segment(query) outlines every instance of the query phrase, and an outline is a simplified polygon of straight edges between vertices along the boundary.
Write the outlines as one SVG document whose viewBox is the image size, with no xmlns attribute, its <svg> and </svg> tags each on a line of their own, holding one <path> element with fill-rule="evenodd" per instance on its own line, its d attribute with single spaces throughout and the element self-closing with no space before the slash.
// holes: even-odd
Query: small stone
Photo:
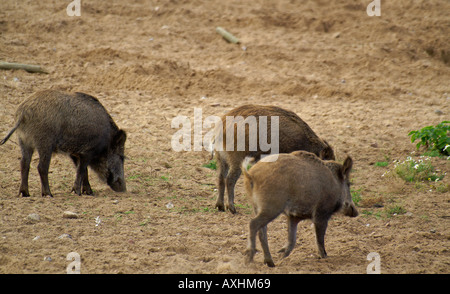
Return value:
<svg viewBox="0 0 450 294">
<path fill-rule="evenodd" d="M 41 237 L 39 236 L 34 237 L 32 240 L 35 241 L 39 240 Z"/>
<path fill-rule="evenodd" d="M 117 200 L 113 200 L 112 203 L 114 204 L 118 204 L 120 202 Z"/>
<path fill-rule="evenodd" d="M 63 218 L 73 219 L 77 219 L 78 218 L 78 214 L 74 212 L 68 211 L 64 211 L 63 216 Z"/>
<path fill-rule="evenodd" d="M 38 214 L 34 213 L 30 214 L 27 217 L 27 219 L 28 221 L 34 223 L 32 222 L 36 222 L 40 221 L 40 216 Z"/>
<path fill-rule="evenodd" d="M 45 258 L 44 256 L 44 261 L 52 261 L 52 258 L 50 256 L 46 256 Z"/>
<path fill-rule="evenodd" d="M 437 109 L 433 112 L 435 112 L 435 114 L 439 115 L 443 115 L 443 112 L 441 110 Z"/>
<path fill-rule="evenodd" d="M 65 233 L 61 235 L 56 239 L 64 239 L 69 238 L 67 239 L 72 239 L 72 236 L 69 234 Z"/>
</svg>

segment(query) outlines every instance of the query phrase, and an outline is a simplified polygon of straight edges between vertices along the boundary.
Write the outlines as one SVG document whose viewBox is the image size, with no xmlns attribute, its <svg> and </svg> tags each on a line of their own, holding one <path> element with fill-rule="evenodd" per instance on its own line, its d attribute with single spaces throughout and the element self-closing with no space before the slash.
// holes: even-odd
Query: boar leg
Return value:
<svg viewBox="0 0 450 294">
<path fill-rule="evenodd" d="M 45 150 L 39 150 L 38 148 L 39 156 L 39 163 L 37 168 L 40 176 L 41 182 L 41 192 L 43 197 L 49 195 L 47 196 L 53 197 L 50 191 L 49 183 L 48 178 L 48 174 L 51 158 L 52 153 L 51 148 L 49 151 Z"/>
<path fill-rule="evenodd" d="M 30 196 L 28 186 L 28 178 L 29 174 L 30 164 L 34 150 L 34 148 L 30 147 L 23 143 L 23 141 L 19 139 L 19 143 L 21 148 L 22 156 L 20 164 L 21 170 L 21 183 L 19 191 L 19 196 L 21 195 L 24 197 L 28 197 Z"/>
<path fill-rule="evenodd" d="M 83 180 L 83 184 L 82 193 L 85 193 L 87 195 L 93 195 L 93 192 L 90 185 L 88 177 L 88 170 L 86 166 L 85 171 L 85 175 Z"/>
<path fill-rule="evenodd" d="M 264 253 L 264 261 L 268 266 L 273 267 L 274 265 L 269 251 L 267 239 L 267 224 L 271 221 L 276 217 L 277 217 L 279 213 L 274 215 L 270 214 L 259 213 L 255 218 L 250 221 L 250 235 L 247 249 L 245 253 L 246 255 L 246 262 L 252 262 L 254 255 L 256 252 L 256 235 L 259 231 L 259 236 L 262 246 Z"/>
<path fill-rule="evenodd" d="M 84 192 L 89 195 L 93 193 L 92 192 L 90 185 L 88 181 L 88 174 L 87 170 L 88 162 L 89 162 L 86 158 L 82 157 L 79 157 L 79 158 L 77 166 L 77 172 L 76 177 L 72 191 L 74 191 L 77 195 L 81 195 Z"/>
<path fill-rule="evenodd" d="M 233 214 L 237 212 L 236 211 L 234 204 L 234 192 L 236 183 L 241 174 L 241 169 L 239 165 L 237 166 L 232 166 L 231 169 L 226 178 L 226 184 L 228 196 L 228 203 L 227 207 Z"/>
<path fill-rule="evenodd" d="M 285 258 L 290 255 L 291 252 L 295 246 L 296 240 L 297 227 L 299 222 L 302 219 L 291 215 L 288 215 L 288 241 L 286 245 L 278 252 L 282 253 L 282 257 Z"/>
<path fill-rule="evenodd" d="M 316 239 L 318 248 L 318 252 L 321 259 L 327 257 L 326 251 L 325 250 L 324 241 L 325 233 L 327 228 L 328 220 L 315 220 L 314 222 L 316 235 Z"/>
<path fill-rule="evenodd" d="M 225 179 L 228 173 L 228 171 L 229 167 L 227 163 L 219 158 L 218 159 L 219 164 L 218 177 L 218 190 L 219 194 L 215 207 L 220 211 L 225 211 L 224 201 L 225 187 Z"/>
<path fill-rule="evenodd" d="M 267 225 L 264 225 L 259 231 L 259 237 L 263 251 L 264 255 L 264 264 L 266 264 L 270 267 L 274 267 L 275 265 L 273 261 L 272 257 L 269 250 L 267 234 Z"/>
<path fill-rule="evenodd" d="M 88 178 L 88 173 L 86 161 L 87 160 L 83 160 L 83 164 L 81 164 L 81 160 L 79 157 L 72 155 L 70 156 L 74 163 L 77 169 L 77 173 L 76 178 L 74 185 L 71 192 L 75 192 L 78 196 L 84 193 L 88 195 L 92 195 L 93 194 Z"/>
</svg>

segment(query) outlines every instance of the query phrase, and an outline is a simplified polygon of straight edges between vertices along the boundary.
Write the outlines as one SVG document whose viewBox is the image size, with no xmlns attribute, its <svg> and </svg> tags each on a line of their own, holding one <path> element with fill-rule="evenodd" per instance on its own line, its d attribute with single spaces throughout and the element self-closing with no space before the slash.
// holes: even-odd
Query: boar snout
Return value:
<svg viewBox="0 0 450 294">
<path fill-rule="evenodd" d="M 345 202 L 343 205 L 343 213 L 345 216 L 354 217 L 358 216 L 359 214 L 354 204 L 355 203 L 351 203 Z"/>
<path fill-rule="evenodd" d="M 125 192 L 127 191 L 126 186 L 126 184 L 124 180 L 119 178 L 114 182 L 109 184 L 110 188 L 116 192 Z"/>
</svg>

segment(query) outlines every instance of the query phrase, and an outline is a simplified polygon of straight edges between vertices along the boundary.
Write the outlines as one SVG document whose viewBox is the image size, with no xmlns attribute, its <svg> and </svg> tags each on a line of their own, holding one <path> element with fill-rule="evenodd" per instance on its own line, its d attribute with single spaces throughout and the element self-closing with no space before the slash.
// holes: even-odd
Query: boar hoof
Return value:
<svg viewBox="0 0 450 294">
<path fill-rule="evenodd" d="M 30 194 L 29 193 L 24 191 L 20 191 L 19 194 L 19 196 L 26 197 L 30 197 Z"/>
<path fill-rule="evenodd" d="M 231 213 L 236 214 L 236 210 L 234 205 L 228 205 L 227 208 Z"/>
<path fill-rule="evenodd" d="M 253 262 L 253 258 L 256 250 L 248 249 L 247 249 L 244 254 L 245 256 L 245 263 L 247 264 Z"/>
<path fill-rule="evenodd" d="M 265 264 L 269 267 L 275 267 L 275 265 L 273 261 L 274 260 L 265 260 L 264 263 Z"/>
<path fill-rule="evenodd" d="M 216 203 L 215 208 L 216 208 L 220 211 L 225 211 L 225 207 L 224 207 L 223 203 Z"/>
<path fill-rule="evenodd" d="M 93 195 L 93 192 L 91 188 L 89 187 L 83 187 L 82 193 L 86 194 L 87 195 Z"/>
<path fill-rule="evenodd" d="M 277 252 L 280 254 L 281 258 L 285 258 L 289 256 L 291 252 L 291 250 L 290 250 L 286 247 L 284 247 Z"/>
<path fill-rule="evenodd" d="M 81 189 L 76 189 L 78 188 L 73 187 L 71 191 L 72 192 L 73 192 L 79 196 L 81 196 Z"/>
</svg>

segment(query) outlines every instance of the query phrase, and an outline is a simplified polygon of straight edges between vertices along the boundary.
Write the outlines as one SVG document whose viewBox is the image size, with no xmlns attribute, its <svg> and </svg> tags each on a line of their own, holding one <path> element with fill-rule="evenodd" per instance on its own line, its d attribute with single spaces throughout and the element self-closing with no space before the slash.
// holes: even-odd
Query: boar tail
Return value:
<svg viewBox="0 0 450 294">
<path fill-rule="evenodd" d="M 249 182 L 253 182 L 251 177 L 247 170 L 248 166 L 251 162 L 254 162 L 254 158 L 249 156 L 247 156 L 242 163 L 241 168 L 243 175 L 251 181 Z"/>
<path fill-rule="evenodd" d="M 2 145 L 6 143 L 7 141 L 16 130 L 19 126 L 21 122 L 21 119 L 19 119 L 16 124 L 6 136 L 5 138 L 0 141 L 0 145 Z"/>
<path fill-rule="evenodd" d="M 211 141 L 209 146 L 210 150 L 210 160 L 214 159 L 214 153 L 215 155 L 214 149 L 215 139 L 214 137 Z"/>
</svg>

